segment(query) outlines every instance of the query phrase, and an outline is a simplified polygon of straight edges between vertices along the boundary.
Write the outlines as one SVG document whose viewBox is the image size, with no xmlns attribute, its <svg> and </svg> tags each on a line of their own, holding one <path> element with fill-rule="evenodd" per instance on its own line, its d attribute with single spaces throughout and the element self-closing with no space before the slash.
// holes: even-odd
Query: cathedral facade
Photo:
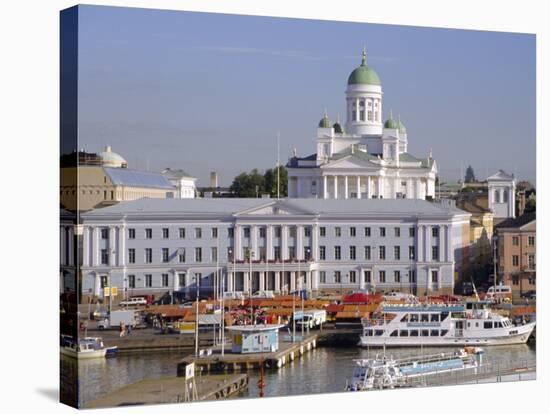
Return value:
<svg viewBox="0 0 550 414">
<path fill-rule="evenodd" d="M 363 52 L 361 65 L 349 75 L 346 92 L 346 125 L 341 125 L 339 121 L 332 123 L 326 113 L 317 126 L 316 152 L 306 157 L 298 157 L 296 153 L 287 163 L 288 177 L 288 197 L 293 198 L 315 198 L 336 199 L 359 198 L 396 198 L 429 199 L 435 197 L 435 181 L 437 173 L 437 164 L 430 154 L 425 158 L 419 158 L 409 153 L 407 131 L 399 117 L 395 119 L 392 113 L 384 122 L 382 116 L 382 88 L 380 79 L 375 71 L 367 65 L 365 50 Z"/>
</svg>

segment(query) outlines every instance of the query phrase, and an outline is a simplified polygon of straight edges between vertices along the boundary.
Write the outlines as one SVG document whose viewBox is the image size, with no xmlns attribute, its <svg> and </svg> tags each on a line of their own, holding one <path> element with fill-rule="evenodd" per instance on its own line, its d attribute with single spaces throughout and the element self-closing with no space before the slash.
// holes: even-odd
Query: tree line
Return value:
<svg viewBox="0 0 550 414">
<path fill-rule="evenodd" d="M 234 178 L 229 190 L 238 197 L 251 198 L 257 198 L 267 194 L 271 197 L 277 198 L 277 191 L 278 169 L 279 171 L 279 193 L 281 198 L 286 197 L 288 193 L 287 178 L 288 177 L 287 170 L 282 166 L 266 170 L 262 175 L 256 167 L 249 172 L 243 172 Z"/>
</svg>

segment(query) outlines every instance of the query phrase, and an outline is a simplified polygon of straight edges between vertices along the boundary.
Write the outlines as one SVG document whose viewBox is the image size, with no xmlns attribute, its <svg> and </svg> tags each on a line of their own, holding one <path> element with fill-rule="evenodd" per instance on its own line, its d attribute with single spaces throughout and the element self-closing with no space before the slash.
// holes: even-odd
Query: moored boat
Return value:
<svg viewBox="0 0 550 414">
<path fill-rule="evenodd" d="M 109 347 L 105 346 L 101 338 L 97 337 L 86 337 L 75 340 L 71 336 L 62 335 L 61 338 L 60 350 L 61 354 L 78 359 L 94 359 L 115 356 L 117 352 L 117 346 Z"/>
</svg>

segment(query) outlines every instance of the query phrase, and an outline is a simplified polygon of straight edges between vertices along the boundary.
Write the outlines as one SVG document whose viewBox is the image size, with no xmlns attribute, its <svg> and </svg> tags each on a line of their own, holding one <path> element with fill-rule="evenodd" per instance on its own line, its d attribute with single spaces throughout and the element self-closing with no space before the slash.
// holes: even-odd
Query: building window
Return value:
<svg viewBox="0 0 550 414">
<path fill-rule="evenodd" d="M 324 261 L 325 259 L 326 261 L 326 246 L 319 246 L 319 259 Z"/>
<path fill-rule="evenodd" d="M 196 247 L 195 250 L 195 262 L 199 263 L 202 262 L 202 248 L 200 247 Z"/>
<path fill-rule="evenodd" d="M 415 246 L 409 246 L 409 259 L 411 260 L 415 260 Z"/>
<path fill-rule="evenodd" d="M 439 261 L 439 247 L 437 246 L 432 246 L 432 261 Z"/>
<path fill-rule="evenodd" d="M 106 265 L 110 264 L 109 263 L 109 257 L 107 249 L 101 249 L 101 264 Z"/>
<path fill-rule="evenodd" d="M 234 259 L 234 252 L 232 247 L 228 247 L 227 250 L 227 260 L 229 261 L 233 261 Z"/>
<path fill-rule="evenodd" d="M 512 275 L 512 284 L 517 286 L 518 284 L 519 286 L 519 275 Z"/>
<path fill-rule="evenodd" d="M 372 274 L 371 270 L 365 270 L 364 273 L 364 282 L 367 283 L 371 283 L 372 278 Z"/>
<path fill-rule="evenodd" d="M 266 259 L 266 247 L 260 247 L 259 249 L 259 253 L 260 257 L 259 257 L 261 261 L 265 261 Z"/>
<path fill-rule="evenodd" d="M 356 246 L 350 246 L 349 249 L 350 260 L 356 260 Z"/>
<path fill-rule="evenodd" d="M 321 283 L 325 284 L 326 282 L 326 271 L 320 271 L 319 274 L 320 279 L 320 283 Z"/>
<path fill-rule="evenodd" d="M 309 261 L 311 258 L 311 248 L 308 246 L 304 246 L 304 259 Z"/>
<path fill-rule="evenodd" d="M 185 274 L 178 274 L 178 279 L 180 288 L 181 287 L 185 287 L 186 285 L 186 281 Z"/>
<path fill-rule="evenodd" d="M 136 287 L 135 280 L 135 275 L 128 275 L 128 286 L 130 289 L 134 289 Z"/>
<path fill-rule="evenodd" d="M 266 238 L 266 229 L 265 227 L 261 227 L 259 230 L 259 237 L 262 238 Z"/>
<path fill-rule="evenodd" d="M 146 228 L 145 231 L 145 238 L 148 239 L 152 239 L 152 229 L 150 228 Z"/>
<path fill-rule="evenodd" d="M 496 203 L 500 203 L 500 194 L 498 190 L 494 190 L 494 202 Z"/>
<path fill-rule="evenodd" d="M 281 260 L 281 247 L 279 246 L 275 246 L 274 249 L 274 259 L 277 260 Z"/>
<path fill-rule="evenodd" d="M 230 228 L 226 229 L 228 230 L 228 238 L 233 238 L 234 236 L 234 228 Z"/>
<path fill-rule="evenodd" d="M 246 238 L 250 238 L 251 232 L 251 231 L 250 227 L 244 227 L 243 230 L 243 237 Z"/>
<path fill-rule="evenodd" d="M 350 237 L 356 237 L 356 228 L 354 227 L 350 227 L 349 231 L 350 233 Z"/>
<path fill-rule="evenodd" d="M 180 239 L 184 239 L 185 237 L 185 228 L 179 228 L 179 237 Z"/>
<path fill-rule="evenodd" d="M 132 264 L 135 263 L 135 250 L 134 248 L 130 248 L 129 250 L 128 248 L 128 262 Z"/>
<path fill-rule="evenodd" d="M 296 259 L 296 253 L 295 246 L 289 246 L 288 249 L 288 257 L 293 260 Z"/>
<path fill-rule="evenodd" d="M 146 248 L 145 251 L 145 263 L 152 263 L 152 249 L 150 248 Z"/>
<path fill-rule="evenodd" d="M 413 284 L 416 283 L 416 271 L 414 270 L 409 270 L 409 282 Z"/>
<path fill-rule="evenodd" d="M 130 228 L 129 230 L 128 228 L 128 238 L 131 239 L 135 239 L 135 235 L 136 233 L 134 228 Z"/>
<path fill-rule="evenodd" d="M 394 270 L 394 279 L 395 283 L 401 283 L 401 278 L 400 271 L 396 270 L 395 272 Z"/>
<path fill-rule="evenodd" d="M 198 239 L 202 238 L 202 229 L 200 228 L 195 228 L 195 238 Z"/>
<path fill-rule="evenodd" d="M 365 227 L 364 229 L 364 233 L 365 237 L 370 237 L 371 235 L 371 228 L 369 227 Z"/>
<path fill-rule="evenodd" d="M 385 260 L 386 258 L 386 251 L 385 246 L 380 246 L 379 249 L 379 259 L 381 260 Z"/>
<path fill-rule="evenodd" d="M 439 228 L 437 227 L 432 227 L 432 237 L 436 238 L 439 237 Z"/>
<path fill-rule="evenodd" d="M 513 255 L 512 258 L 512 266 L 516 267 L 519 266 L 519 256 L 517 255 Z"/>
<path fill-rule="evenodd" d="M 335 283 L 341 283 L 341 272 L 339 271 L 335 271 L 334 273 L 334 277 Z"/>
<path fill-rule="evenodd" d="M 108 239 L 109 233 L 109 229 L 107 228 L 102 228 L 101 231 L 101 239 Z"/>
<path fill-rule="evenodd" d="M 380 271 L 379 272 L 379 282 L 382 283 L 386 283 L 386 272 L 382 270 Z"/>
<path fill-rule="evenodd" d="M 400 229 L 399 227 L 395 227 L 394 230 L 395 237 L 400 237 L 401 231 L 400 233 Z"/>
<path fill-rule="evenodd" d="M 415 229 L 414 227 L 410 227 L 409 230 L 409 237 L 415 237 Z"/>
<path fill-rule="evenodd" d="M 386 235 L 386 228 L 384 227 L 380 227 L 379 232 L 380 237 L 385 237 Z"/>
<path fill-rule="evenodd" d="M 215 227 L 211 229 L 211 234 L 212 238 L 216 239 L 218 236 L 218 229 L 219 228 Z"/>
<path fill-rule="evenodd" d="M 186 259 L 186 253 L 185 248 L 180 248 L 179 251 L 178 255 L 178 259 L 180 263 L 185 263 Z"/>
<path fill-rule="evenodd" d="M 364 256 L 365 260 L 371 260 L 371 246 L 364 246 Z"/>
<path fill-rule="evenodd" d="M 350 279 L 350 283 L 356 283 L 356 271 L 350 271 L 349 275 Z"/>
<path fill-rule="evenodd" d="M 335 237 L 341 237 L 341 227 L 335 227 Z"/>
<path fill-rule="evenodd" d="M 162 278 L 161 276 L 162 282 L 162 287 L 168 287 L 169 283 L 169 275 L 167 274 L 162 274 Z"/>
<path fill-rule="evenodd" d="M 519 237 L 517 236 L 513 236 L 512 239 L 512 245 L 514 246 L 518 246 L 519 244 Z"/>
<path fill-rule="evenodd" d="M 431 273 L 431 279 L 432 283 L 437 284 L 438 282 L 438 271 L 436 270 L 432 270 Z"/>
<path fill-rule="evenodd" d="M 216 262 L 218 259 L 217 247 L 212 247 L 211 250 L 211 260 L 212 262 Z"/>
<path fill-rule="evenodd" d="M 334 252 L 335 260 L 341 260 L 341 247 L 339 246 L 335 246 L 334 248 Z"/>
<path fill-rule="evenodd" d="M 296 226 L 293 226 L 289 227 L 289 237 L 294 238 L 298 237 L 297 236 L 297 228 Z"/>
<path fill-rule="evenodd" d="M 530 246 L 534 246 L 535 244 L 535 236 L 529 236 L 528 239 L 528 245 Z"/>
<path fill-rule="evenodd" d="M 535 269 L 535 255 L 529 255 L 528 258 L 528 265 L 529 269 Z"/>
<path fill-rule="evenodd" d="M 326 235 L 326 227 L 321 227 L 319 228 L 320 236 L 321 237 L 325 237 Z"/>
<path fill-rule="evenodd" d="M 394 259 L 396 260 L 400 260 L 400 246 L 394 246 Z"/>
<path fill-rule="evenodd" d="M 304 236 L 307 237 L 311 237 L 311 227 L 307 226 L 304 229 Z"/>
<path fill-rule="evenodd" d="M 106 276 L 101 276 L 100 279 L 100 284 L 102 290 L 108 286 L 108 277 Z"/>
<path fill-rule="evenodd" d="M 162 230 L 162 234 L 164 239 L 168 239 L 169 237 L 169 228 L 163 228 Z"/>
<path fill-rule="evenodd" d="M 150 288 L 151 286 L 152 288 L 152 274 L 145 274 L 145 286 Z"/>
<path fill-rule="evenodd" d="M 162 248 L 162 261 L 165 263 L 169 261 L 169 249 L 167 248 Z"/>
<path fill-rule="evenodd" d="M 275 226 L 275 237 L 280 238 L 282 237 L 282 230 L 281 226 L 277 226 L 276 228 Z"/>
</svg>

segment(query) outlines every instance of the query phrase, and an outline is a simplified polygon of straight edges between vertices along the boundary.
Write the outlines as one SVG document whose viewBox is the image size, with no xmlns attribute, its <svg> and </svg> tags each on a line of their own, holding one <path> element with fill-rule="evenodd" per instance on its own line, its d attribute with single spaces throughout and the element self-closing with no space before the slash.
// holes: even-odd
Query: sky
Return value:
<svg viewBox="0 0 550 414">
<path fill-rule="evenodd" d="M 345 118 L 345 87 L 350 72 L 360 64 L 362 47 L 366 47 L 368 64 L 379 74 L 383 91 L 383 118 L 399 114 L 407 129 L 410 154 L 425 158 L 431 149 L 443 181 L 456 181 L 470 164 L 479 180 L 501 169 L 535 183 L 535 102 L 536 93 L 535 72 L 536 40 L 534 35 L 496 32 L 292 19 L 93 6 L 79 6 L 78 131 L 79 148 L 98 153 L 107 144 L 127 160 L 130 168 L 159 171 L 167 167 L 184 170 L 198 178 L 198 186 L 208 185 L 210 171 L 217 171 L 221 185 L 229 185 L 236 174 L 255 168 L 262 170 L 274 167 L 277 161 L 277 136 L 280 135 L 280 159 L 285 164 L 295 148 L 300 157 L 315 153 L 316 127 L 326 108 L 332 121 Z"/>
</svg>

